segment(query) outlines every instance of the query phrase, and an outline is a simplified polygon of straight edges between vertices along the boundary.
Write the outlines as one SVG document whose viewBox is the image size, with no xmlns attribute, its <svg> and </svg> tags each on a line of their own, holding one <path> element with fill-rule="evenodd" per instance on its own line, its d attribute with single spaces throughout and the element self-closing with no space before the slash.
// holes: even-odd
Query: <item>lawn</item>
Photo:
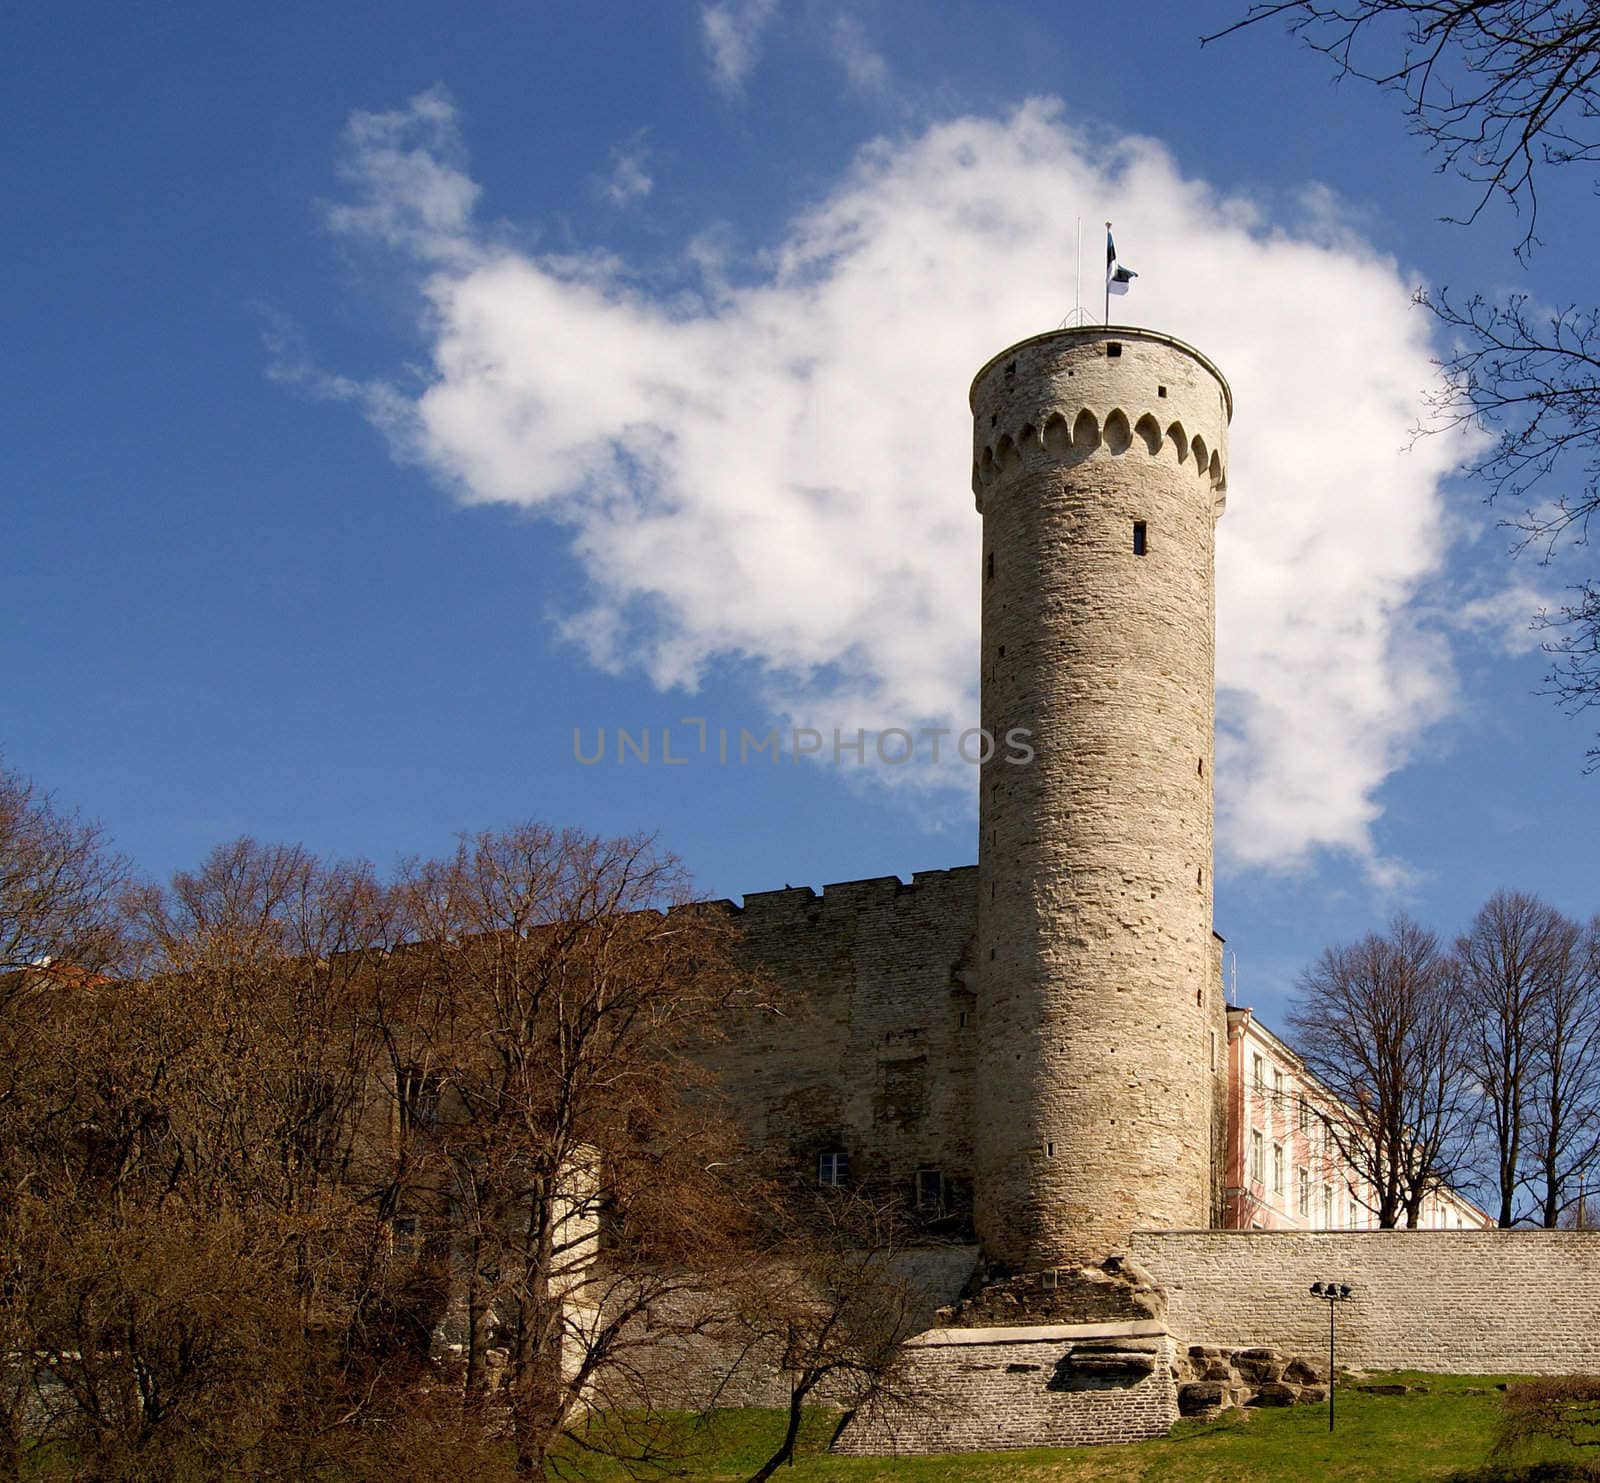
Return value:
<svg viewBox="0 0 1600 1483">
<path fill-rule="evenodd" d="M 1428 1392 L 1389 1397 L 1341 1390 L 1337 1398 L 1337 1431 L 1329 1436 L 1326 1407 L 1309 1406 L 1235 1413 L 1213 1424 L 1183 1422 L 1168 1438 L 1122 1446 L 1030 1450 L 895 1459 L 830 1457 L 825 1451 L 838 1417 L 824 1412 L 809 1413 L 796 1464 L 777 1475 L 778 1483 L 836 1480 L 840 1483 L 1139 1483 L 1318 1483 L 1421 1483 L 1485 1464 L 1499 1420 L 1501 1394 L 1494 1388 L 1499 1377 L 1404 1375 L 1380 1377 L 1426 1387 Z M 739 1483 L 770 1453 L 783 1429 L 777 1412 L 731 1411 L 719 1413 L 698 1435 L 698 1455 L 683 1457 L 681 1475 L 711 1483 Z M 601 1483 L 624 1476 L 607 1468 L 591 1467 L 584 1476 Z M 1579 1453 L 1553 1448 L 1544 1457 L 1585 1459 Z"/>
</svg>

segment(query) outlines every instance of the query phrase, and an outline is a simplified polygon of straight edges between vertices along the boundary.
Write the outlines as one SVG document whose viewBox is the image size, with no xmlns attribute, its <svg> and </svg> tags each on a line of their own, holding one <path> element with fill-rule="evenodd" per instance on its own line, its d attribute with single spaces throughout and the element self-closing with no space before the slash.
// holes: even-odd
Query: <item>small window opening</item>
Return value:
<svg viewBox="0 0 1600 1483">
<path fill-rule="evenodd" d="M 1147 546 L 1146 522 L 1136 520 L 1133 524 L 1133 553 L 1137 556 L 1142 556 L 1146 554 Z"/>
<path fill-rule="evenodd" d="M 1167 388 L 1163 385 L 1158 385 L 1158 398 L 1167 398 Z"/>
<path fill-rule="evenodd" d="M 958 1028 L 966 1028 L 968 1021 L 968 1011 L 960 1011 L 958 1017 Z"/>
<path fill-rule="evenodd" d="M 1121 356 L 1123 346 L 1118 342 L 1111 342 L 1107 344 L 1106 353 L 1108 358 L 1117 358 Z"/>
<path fill-rule="evenodd" d="M 998 413 L 991 415 L 990 425 L 992 429 L 997 426 L 998 418 Z"/>
<path fill-rule="evenodd" d="M 837 1188 L 847 1184 L 849 1175 L 848 1154 L 841 1150 L 829 1150 L 820 1154 L 818 1164 L 818 1185 Z"/>
<path fill-rule="evenodd" d="M 985 570 L 986 580 L 994 578 L 995 568 L 995 561 L 993 552 L 987 553 Z"/>
<path fill-rule="evenodd" d="M 944 1200 L 944 1183 L 941 1171 L 933 1169 L 917 1170 L 915 1188 L 917 1208 L 924 1211 L 937 1211 L 942 1209 Z"/>
<path fill-rule="evenodd" d="M 1204 874 L 1203 867 L 1197 868 L 1197 887 L 1203 887 L 1203 880 Z"/>
<path fill-rule="evenodd" d="M 1197 776 L 1204 777 L 1204 758 L 1197 758 Z"/>
<path fill-rule="evenodd" d="M 1002 644 L 998 649 L 998 657 L 1005 657 L 1006 653 L 1006 647 Z"/>
<path fill-rule="evenodd" d="M 1054 1159 L 1056 1147 L 1054 1141 L 1047 1141 L 1045 1145 L 1045 1157 Z"/>
</svg>

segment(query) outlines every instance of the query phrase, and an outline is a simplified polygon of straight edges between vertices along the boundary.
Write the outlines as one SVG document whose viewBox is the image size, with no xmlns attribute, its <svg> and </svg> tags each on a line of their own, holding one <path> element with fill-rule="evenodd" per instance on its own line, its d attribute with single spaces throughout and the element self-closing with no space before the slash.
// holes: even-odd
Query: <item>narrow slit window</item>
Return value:
<svg viewBox="0 0 1600 1483">
<path fill-rule="evenodd" d="M 986 579 L 993 579 L 995 571 L 995 562 L 993 552 L 989 552 L 986 557 L 985 571 Z"/>
<path fill-rule="evenodd" d="M 1122 345 L 1118 342 L 1108 342 L 1106 349 L 1106 354 L 1108 358 L 1117 358 L 1121 356 L 1122 352 Z"/>
<path fill-rule="evenodd" d="M 1132 543 L 1133 553 L 1137 556 L 1142 556 L 1146 554 L 1147 546 L 1147 530 L 1146 523 L 1142 521 L 1134 521 L 1132 529 Z"/>
</svg>

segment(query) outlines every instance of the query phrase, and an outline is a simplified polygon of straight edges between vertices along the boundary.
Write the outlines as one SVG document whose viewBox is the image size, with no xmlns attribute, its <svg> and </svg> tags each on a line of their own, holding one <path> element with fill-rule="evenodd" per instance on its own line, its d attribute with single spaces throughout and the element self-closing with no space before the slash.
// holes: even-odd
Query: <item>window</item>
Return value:
<svg viewBox="0 0 1600 1483">
<path fill-rule="evenodd" d="M 1146 521 L 1134 521 L 1132 529 L 1132 543 L 1133 553 L 1137 556 L 1142 556 L 1146 554 L 1147 544 L 1147 532 Z"/>
<path fill-rule="evenodd" d="M 1209 1034 L 1210 1042 L 1210 1069 L 1214 1074 L 1218 1068 L 1218 1038 L 1216 1030 L 1211 1030 Z"/>
<path fill-rule="evenodd" d="M 1253 1079 L 1255 1089 L 1258 1095 L 1265 1095 L 1265 1065 L 1263 1057 L 1258 1054 L 1253 1056 Z"/>
<path fill-rule="evenodd" d="M 842 1187 L 848 1183 L 848 1154 L 840 1150 L 831 1150 L 820 1153 L 818 1165 L 818 1185 L 832 1187 Z"/>
<path fill-rule="evenodd" d="M 1303 1166 L 1298 1169 L 1298 1211 L 1301 1217 L 1310 1218 L 1310 1182 L 1308 1169 Z"/>
<path fill-rule="evenodd" d="M 1323 1185 L 1323 1222 L 1324 1228 L 1333 1229 L 1334 1219 L 1333 1189 L 1331 1185 Z"/>
<path fill-rule="evenodd" d="M 415 1251 L 418 1226 L 418 1217 L 407 1215 L 393 1217 L 390 1223 L 391 1241 L 392 1249 L 398 1253 L 409 1253 Z"/>
<path fill-rule="evenodd" d="M 1310 1105 L 1303 1093 L 1299 1098 L 1298 1109 L 1299 1131 L 1303 1134 L 1307 1134 L 1311 1131 L 1312 1117 Z"/>
<path fill-rule="evenodd" d="M 1277 1194 L 1282 1195 L 1285 1189 L 1285 1169 L 1284 1150 L 1282 1144 L 1275 1142 L 1273 1146 L 1273 1188 Z"/>
<path fill-rule="evenodd" d="M 1285 1094 L 1285 1079 L 1282 1069 L 1275 1067 L 1273 1073 L 1273 1092 L 1275 1106 L 1279 1108 L 1283 1107 Z"/>
<path fill-rule="evenodd" d="M 1120 342 L 1108 342 L 1106 349 L 1106 354 L 1108 358 L 1116 358 L 1121 356 L 1123 347 Z"/>
<path fill-rule="evenodd" d="M 1264 1140 L 1261 1131 L 1252 1129 L 1250 1156 L 1250 1178 L 1253 1183 L 1260 1185 L 1263 1181 Z"/>
<path fill-rule="evenodd" d="M 917 1172 L 915 1179 L 915 1191 L 917 1208 L 924 1211 L 937 1211 L 942 1209 L 944 1201 L 944 1184 L 941 1172 L 935 1169 L 924 1169 Z"/>
</svg>

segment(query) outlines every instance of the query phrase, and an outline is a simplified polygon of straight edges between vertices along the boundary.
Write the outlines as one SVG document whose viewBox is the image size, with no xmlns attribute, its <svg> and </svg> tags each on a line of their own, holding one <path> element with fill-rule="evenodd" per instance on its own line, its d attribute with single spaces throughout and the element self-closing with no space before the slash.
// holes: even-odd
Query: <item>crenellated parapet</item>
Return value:
<svg viewBox="0 0 1600 1483">
<path fill-rule="evenodd" d="M 728 901 L 714 903 L 733 917 L 744 932 L 781 934 L 810 927 L 826 931 L 831 927 L 848 927 L 853 931 L 865 914 L 887 913 L 893 915 L 936 912 L 948 909 L 967 914 L 974 910 L 977 868 L 971 866 L 916 872 L 909 883 L 894 875 L 832 883 L 818 890 L 805 886 L 746 893 L 741 905 Z"/>
<path fill-rule="evenodd" d="M 1068 467 L 1101 452 L 1110 457 L 1144 456 L 1188 467 L 1213 497 L 1215 514 L 1221 514 L 1225 501 L 1226 472 L 1220 450 L 1208 445 L 1203 433 L 1189 434 L 1181 420 L 1173 419 L 1164 428 L 1155 410 L 1138 411 L 1134 416 L 1120 406 L 1101 412 L 1084 405 L 1072 413 L 1053 409 L 1039 422 L 1030 420 L 979 441 L 972 466 L 972 488 L 981 514 L 985 491 L 1016 473 L 1030 472 L 1046 464 Z"/>
</svg>

